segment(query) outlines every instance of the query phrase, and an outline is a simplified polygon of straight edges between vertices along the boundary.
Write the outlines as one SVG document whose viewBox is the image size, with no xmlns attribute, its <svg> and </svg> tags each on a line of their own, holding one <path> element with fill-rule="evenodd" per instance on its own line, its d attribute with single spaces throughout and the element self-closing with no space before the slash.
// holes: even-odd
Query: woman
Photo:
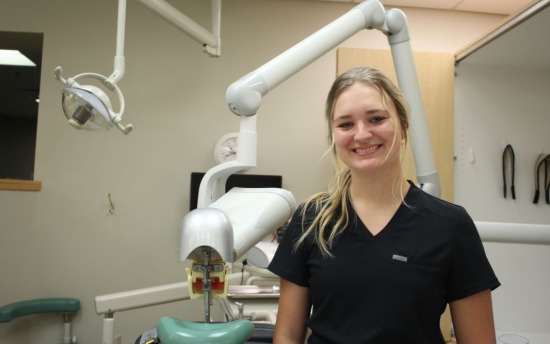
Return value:
<svg viewBox="0 0 550 344">
<path fill-rule="evenodd" d="M 268 269 L 281 277 L 281 292 L 274 339 L 275 344 L 304 343 L 307 327 L 312 331 L 307 343 L 440 344 L 444 342 L 439 326 L 440 316 L 449 302 L 458 344 L 496 343 L 490 291 L 500 285 L 488 261 L 473 221 L 462 207 L 448 203 L 425 193 L 403 177 L 402 159 L 407 139 L 407 106 L 399 89 L 380 71 L 366 67 L 356 67 L 337 78 L 328 94 L 325 113 L 337 169 L 328 191 L 313 195 L 294 215 Z"/>
</svg>

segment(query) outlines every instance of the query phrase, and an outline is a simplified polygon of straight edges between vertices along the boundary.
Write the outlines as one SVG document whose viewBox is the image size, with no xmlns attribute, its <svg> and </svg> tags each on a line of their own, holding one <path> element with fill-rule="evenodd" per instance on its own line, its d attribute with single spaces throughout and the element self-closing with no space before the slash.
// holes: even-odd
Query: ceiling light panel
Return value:
<svg viewBox="0 0 550 344">
<path fill-rule="evenodd" d="M 37 65 L 18 50 L 12 50 L 0 49 L 0 65 L 26 66 L 31 66 L 35 67 Z"/>
</svg>

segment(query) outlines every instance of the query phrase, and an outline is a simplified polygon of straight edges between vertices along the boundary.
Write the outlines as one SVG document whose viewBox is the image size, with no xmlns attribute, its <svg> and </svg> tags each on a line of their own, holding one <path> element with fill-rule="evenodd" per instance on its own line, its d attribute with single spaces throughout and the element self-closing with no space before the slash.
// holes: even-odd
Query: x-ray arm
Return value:
<svg viewBox="0 0 550 344">
<path fill-rule="evenodd" d="M 411 47 L 406 17 L 403 12 L 397 9 L 392 9 L 386 12 L 382 4 L 375 0 L 368 0 L 361 3 L 345 14 L 310 36 L 252 72 L 244 76 L 229 86 L 226 93 L 226 100 L 232 112 L 241 117 L 251 117 L 256 115 L 260 106 L 262 98 L 270 91 L 308 65 L 358 32 L 364 29 L 376 29 L 387 35 L 392 54 L 399 85 L 405 96 L 411 109 L 410 122 L 410 130 L 411 142 L 417 174 L 417 180 L 424 191 L 439 197 L 441 190 L 438 173 L 434 163 L 433 153 Z M 239 150 L 250 150 L 257 151 L 255 146 L 239 144 Z"/>
</svg>

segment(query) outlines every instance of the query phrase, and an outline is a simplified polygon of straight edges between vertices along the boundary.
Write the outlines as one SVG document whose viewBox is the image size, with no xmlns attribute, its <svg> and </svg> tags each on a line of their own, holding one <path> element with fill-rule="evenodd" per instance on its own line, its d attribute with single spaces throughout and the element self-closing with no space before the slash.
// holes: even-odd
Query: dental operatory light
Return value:
<svg viewBox="0 0 550 344">
<path fill-rule="evenodd" d="M 133 128 L 132 124 L 124 125 L 120 123 L 124 109 L 124 99 L 122 93 L 116 84 L 104 76 L 93 73 L 84 73 L 65 80 L 61 75 L 62 71 L 61 67 L 57 67 L 55 71 L 56 78 L 66 86 L 62 91 L 62 108 L 68 120 L 69 124 L 78 129 L 97 130 L 108 130 L 114 125 L 118 127 L 123 133 L 128 134 Z M 103 85 L 113 91 L 117 95 L 119 106 L 119 112 L 114 111 L 110 100 L 107 94 L 99 87 L 92 85 L 81 85 L 76 82 L 76 79 L 85 77 L 100 80 Z"/>
<path fill-rule="evenodd" d="M 124 49 L 124 39 L 126 8 L 126 0 L 119 0 L 118 7 L 117 42 L 113 73 L 108 77 L 95 73 L 83 73 L 67 79 L 62 78 L 62 68 L 58 66 L 55 70 L 55 78 L 66 86 L 62 91 L 62 108 L 70 124 L 76 128 L 94 130 L 109 129 L 114 125 L 127 135 L 133 128 L 132 124 L 124 125 L 120 123 L 124 109 L 124 98 L 117 84 L 123 77 L 125 68 Z M 206 53 L 213 57 L 220 56 L 220 36 L 221 0 L 212 0 L 212 33 L 205 29 L 191 19 L 163 0 L 139 0 L 145 5 L 171 23 L 188 34 L 202 45 Z M 107 95 L 101 88 L 90 85 L 80 85 L 76 80 L 87 78 L 98 80 L 107 90 L 115 93 L 118 99 L 119 111 L 115 112 L 112 107 L 112 103 Z"/>
<path fill-rule="evenodd" d="M 120 89 L 117 84 L 122 78 L 124 74 L 125 62 L 123 54 L 124 46 L 124 32 L 126 8 L 126 0 L 119 0 L 118 9 L 117 40 L 116 54 L 114 60 L 114 72 L 108 77 L 95 73 L 84 73 L 65 79 L 62 76 L 62 68 L 58 66 L 55 70 L 55 78 L 66 86 L 62 91 L 62 107 L 65 115 L 72 126 L 78 129 L 98 130 L 105 129 L 110 129 L 113 125 L 120 129 L 124 134 L 128 134 L 133 128 L 132 124 L 122 125 L 121 121 L 124 110 L 124 98 Z M 119 109 L 118 113 L 114 111 L 110 100 L 106 93 L 99 87 L 91 85 L 80 85 L 76 80 L 85 78 L 98 80 L 102 86 L 114 93 L 118 99 Z"/>
<path fill-rule="evenodd" d="M 78 128 L 86 127 L 93 130 L 98 129 L 109 129 L 112 125 L 109 114 L 110 102 L 103 91 L 97 87 L 89 86 L 85 86 L 80 88 L 74 87 L 65 88 L 62 92 L 62 108 L 69 122 L 73 127 Z"/>
</svg>

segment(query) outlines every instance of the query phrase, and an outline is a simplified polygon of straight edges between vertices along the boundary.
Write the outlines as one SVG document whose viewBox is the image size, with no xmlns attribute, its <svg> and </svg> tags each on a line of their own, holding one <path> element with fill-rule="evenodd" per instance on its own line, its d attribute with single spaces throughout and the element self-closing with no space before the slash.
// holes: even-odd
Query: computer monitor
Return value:
<svg viewBox="0 0 550 344">
<path fill-rule="evenodd" d="M 243 174 L 233 174 L 227 178 L 225 192 L 229 191 L 232 187 L 257 188 L 267 188 L 271 187 L 278 188 L 282 188 L 282 176 L 278 175 L 265 175 Z M 202 172 L 191 172 L 190 197 L 190 211 L 196 209 L 197 205 L 199 188 L 201 181 L 205 174 Z"/>
</svg>

